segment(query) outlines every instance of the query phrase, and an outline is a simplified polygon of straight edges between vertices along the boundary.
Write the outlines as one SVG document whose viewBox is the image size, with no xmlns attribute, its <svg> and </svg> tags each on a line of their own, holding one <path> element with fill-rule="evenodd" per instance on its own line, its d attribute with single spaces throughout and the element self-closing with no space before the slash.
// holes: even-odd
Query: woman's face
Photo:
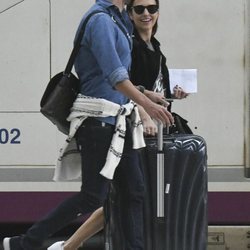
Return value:
<svg viewBox="0 0 250 250">
<path fill-rule="evenodd" d="M 142 31 L 151 31 L 155 24 L 158 18 L 159 14 L 158 9 L 156 5 L 156 1 L 154 0 L 135 0 L 133 4 L 131 14 L 130 12 L 130 17 L 133 21 L 136 28 L 139 32 Z M 150 9 L 145 8 L 143 7 L 147 7 Z"/>
</svg>

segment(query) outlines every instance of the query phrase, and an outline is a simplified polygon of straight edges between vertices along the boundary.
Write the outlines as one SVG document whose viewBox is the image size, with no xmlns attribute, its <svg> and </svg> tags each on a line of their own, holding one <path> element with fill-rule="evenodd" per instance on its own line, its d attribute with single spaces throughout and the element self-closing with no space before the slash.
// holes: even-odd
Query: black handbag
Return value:
<svg viewBox="0 0 250 250">
<path fill-rule="evenodd" d="M 188 125 L 188 121 L 176 113 L 172 112 L 172 117 L 173 115 L 174 121 L 175 121 L 174 126 L 170 127 L 169 132 L 171 134 L 175 133 L 182 134 L 193 134 L 192 130 L 191 129 Z"/>
<path fill-rule="evenodd" d="M 102 11 L 95 11 L 88 15 L 83 23 L 70 56 L 69 60 L 64 71 L 59 73 L 52 77 L 48 84 L 42 97 L 40 103 L 40 112 L 46 117 L 54 124 L 55 124 L 60 131 L 65 134 L 69 133 L 70 122 L 67 121 L 67 117 L 69 116 L 71 108 L 79 92 L 79 79 L 71 72 L 73 67 L 74 62 L 81 45 L 81 41 L 84 34 L 85 28 L 87 23 L 91 16 L 97 13 L 104 12 Z"/>
</svg>

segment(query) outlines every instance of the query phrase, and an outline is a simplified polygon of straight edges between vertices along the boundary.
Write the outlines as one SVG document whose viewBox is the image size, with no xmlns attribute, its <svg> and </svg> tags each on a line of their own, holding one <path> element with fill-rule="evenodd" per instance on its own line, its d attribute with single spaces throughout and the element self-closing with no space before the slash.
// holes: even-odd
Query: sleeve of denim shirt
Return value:
<svg viewBox="0 0 250 250">
<path fill-rule="evenodd" d="M 105 14 L 97 14 L 91 18 L 86 28 L 86 32 L 85 33 L 87 42 L 90 46 L 91 50 L 97 61 L 104 75 L 109 81 L 113 88 L 118 82 L 129 79 L 129 75 L 127 70 L 122 63 L 117 51 L 116 46 L 117 46 L 116 41 L 117 31 L 114 29 L 118 29 L 118 26 L 115 26 L 109 15 Z"/>
</svg>

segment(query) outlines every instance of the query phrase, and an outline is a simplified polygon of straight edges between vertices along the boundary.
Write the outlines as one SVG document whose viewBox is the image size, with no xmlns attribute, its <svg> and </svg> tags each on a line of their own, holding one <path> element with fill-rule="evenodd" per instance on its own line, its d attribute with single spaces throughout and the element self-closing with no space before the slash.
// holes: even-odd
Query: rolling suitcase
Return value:
<svg viewBox="0 0 250 250">
<path fill-rule="evenodd" d="M 140 155 L 141 161 L 141 166 L 144 173 L 146 188 L 146 195 L 144 205 L 144 228 L 145 250 L 205 250 L 207 241 L 207 159 L 206 144 L 203 138 L 199 136 L 190 134 L 179 134 L 163 135 L 161 128 L 158 134 L 158 140 L 155 138 L 146 138 L 147 147 L 141 151 Z M 117 191 L 112 186 L 106 208 L 107 220 L 105 228 L 105 250 L 124 250 L 123 243 L 124 239 L 120 222 L 120 218 L 119 195 L 116 194 Z"/>
</svg>

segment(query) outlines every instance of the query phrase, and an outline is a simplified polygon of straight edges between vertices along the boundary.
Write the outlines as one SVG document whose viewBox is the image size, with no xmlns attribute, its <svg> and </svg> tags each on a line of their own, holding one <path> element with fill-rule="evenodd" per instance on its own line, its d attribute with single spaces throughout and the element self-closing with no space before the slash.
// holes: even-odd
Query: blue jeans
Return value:
<svg viewBox="0 0 250 250">
<path fill-rule="evenodd" d="M 103 205 L 108 192 L 110 181 L 99 174 L 105 162 L 106 157 L 112 138 L 114 127 L 110 125 L 102 127 L 100 122 L 94 122 L 97 120 L 89 119 L 95 123 L 87 122 L 85 126 L 79 128 L 76 136 L 82 158 L 82 184 L 80 192 L 64 201 L 46 216 L 38 222 L 33 225 L 21 239 L 21 245 L 26 250 L 32 250 L 40 248 L 44 241 L 53 234 L 77 218 L 79 214 L 84 215 L 94 211 Z M 132 148 L 131 132 L 127 129 L 124 148 L 124 152 L 121 160 L 116 170 L 114 178 L 118 185 L 125 204 L 123 211 L 123 227 L 126 239 L 126 250 L 143 250 L 143 225 L 142 212 L 144 192 L 144 185 L 142 172 L 140 171 L 138 152 Z"/>
</svg>

